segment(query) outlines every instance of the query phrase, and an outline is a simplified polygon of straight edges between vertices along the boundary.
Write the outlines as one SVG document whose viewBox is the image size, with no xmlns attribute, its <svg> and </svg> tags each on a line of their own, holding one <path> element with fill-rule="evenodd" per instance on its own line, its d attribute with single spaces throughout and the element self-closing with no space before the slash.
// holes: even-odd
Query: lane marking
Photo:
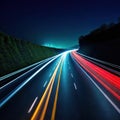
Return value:
<svg viewBox="0 0 120 120">
<path fill-rule="evenodd" d="M 30 113 L 32 110 L 38 98 L 37 96 L 34 100 L 27 113 Z"/>
<path fill-rule="evenodd" d="M 40 61 L 31 65 L 24 68 L 20 69 L 16 71 L 5 75 L 1 77 L 0 76 L 0 81 L 1 81 L 9 77 L 11 77 L 11 76 L 23 71 L 29 68 L 34 66 L 35 65 L 40 64 L 44 62 L 46 62 L 50 60 L 55 58 L 56 57 L 60 57 L 58 56 L 62 55 L 62 53 L 57 55 L 56 55 L 52 57 L 50 57 L 46 59 Z"/>
<path fill-rule="evenodd" d="M 92 77 L 94 77 L 106 90 L 119 100 L 120 100 L 120 96 L 118 91 L 120 91 L 120 77 L 109 72 L 110 71 L 105 70 L 102 68 L 101 68 L 98 66 L 86 60 L 77 54 L 76 53 L 72 53 L 72 54 L 75 58 L 73 59 L 77 59 L 76 60 L 86 71 L 92 75 Z"/>
<path fill-rule="evenodd" d="M 77 90 L 77 87 L 75 82 L 74 85 L 75 90 Z"/>
<path fill-rule="evenodd" d="M 5 99 L 0 100 L 0 107 L 1 107 L 8 101 L 21 89 L 34 77 L 42 70 L 53 61 L 58 57 L 56 57 L 54 58 L 48 62 L 44 65 L 32 75 L 25 81 L 21 83 L 18 87 L 11 92 L 11 94 L 10 94 L 5 97 L 3 98 Z"/>
<path fill-rule="evenodd" d="M 44 92 L 38 104 L 36 109 L 33 114 L 31 118 L 31 120 L 35 120 L 38 119 L 39 115 L 40 110 L 41 112 L 42 107 L 43 107 L 42 114 L 41 114 L 39 119 L 42 120 L 44 120 L 45 115 L 47 108 L 51 93 L 53 85 L 55 78 L 56 75 L 61 62 L 61 59 L 56 68 L 57 69 L 55 69 L 53 74 L 48 85 L 47 86 L 47 87 Z M 43 106 L 43 104 L 45 101 L 45 105 Z M 47 99 L 46 97 L 47 95 Z"/>
<path fill-rule="evenodd" d="M 46 86 L 47 82 L 46 80 L 43 86 L 44 88 Z"/>
<path fill-rule="evenodd" d="M 71 69 L 69 65 L 69 71 Z"/>
<path fill-rule="evenodd" d="M 76 62 L 80 68 L 91 81 L 98 89 L 102 94 L 108 101 L 119 114 L 120 114 L 120 108 L 110 99 L 107 95 L 97 84 L 86 72 L 82 67 L 81 68 L 77 62 Z"/>
<path fill-rule="evenodd" d="M 57 105 L 58 95 L 60 83 L 60 80 L 62 71 L 63 61 L 62 61 L 59 75 L 58 80 L 57 89 L 56 87 L 56 92 L 54 100 L 54 103 L 52 111 L 51 120 L 55 120 L 56 109 Z"/>
<path fill-rule="evenodd" d="M 51 77 L 52 73 L 51 74 L 50 72 L 49 77 Z"/>
<path fill-rule="evenodd" d="M 44 105 L 45 104 L 40 117 L 39 120 L 44 120 L 44 118 L 47 110 L 47 107 L 48 107 L 49 99 L 50 99 L 51 93 L 52 92 L 53 84 L 55 79 L 55 76 L 51 84 L 50 89 L 49 88 L 48 95 Z M 55 75 L 56 76 L 56 75 Z"/>
<path fill-rule="evenodd" d="M 37 65 L 26 72 L 16 78 L 2 86 L 1 89 L 3 89 L 9 85 L 12 84 L 19 79 L 25 75 L 29 73 L 35 69 L 43 63 L 41 63 Z"/>
<path fill-rule="evenodd" d="M 71 72 L 71 76 L 73 79 L 73 74 Z"/>
<path fill-rule="evenodd" d="M 44 60 L 41 61 L 26 67 L 18 70 L 14 72 L 7 74 L 1 77 L 0 76 L 0 81 L 1 81 L 14 75 L 16 75 L 16 74 L 26 70 L 29 69 L 29 68 L 32 69 L 31 67 L 35 67 L 36 65 L 41 64 L 47 61 L 47 60 L 42 61 Z M 29 71 L 30 70 L 28 70 L 28 71 Z"/>
</svg>

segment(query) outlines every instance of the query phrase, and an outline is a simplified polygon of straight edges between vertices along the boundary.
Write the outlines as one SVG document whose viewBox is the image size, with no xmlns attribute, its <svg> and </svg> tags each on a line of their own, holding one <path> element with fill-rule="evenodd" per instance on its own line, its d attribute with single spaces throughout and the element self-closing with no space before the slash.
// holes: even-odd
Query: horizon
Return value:
<svg viewBox="0 0 120 120">
<path fill-rule="evenodd" d="M 94 0 L 88 1 L 87 0 L 81 1 L 73 0 L 75 1 L 66 1 L 68 0 L 60 1 L 41 1 L 35 0 L 34 2 L 32 1 L 22 1 L 24 0 L 18 1 L 13 0 L 9 1 L 8 0 L 4 1 L 1 1 L 0 9 L 1 19 L 0 26 L 0 30 L 16 38 L 20 38 L 21 40 L 25 40 L 45 46 L 59 48 L 69 48 L 73 46 L 78 45 L 78 39 L 81 35 L 85 35 L 89 33 L 91 31 L 97 28 L 103 24 L 114 23 L 118 20 L 119 17 L 120 7 L 119 8 L 120 1 L 116 0 L 112 1 L 105 0 L 107 1 L 102 0 L 98 1 Z"/>
</svg>

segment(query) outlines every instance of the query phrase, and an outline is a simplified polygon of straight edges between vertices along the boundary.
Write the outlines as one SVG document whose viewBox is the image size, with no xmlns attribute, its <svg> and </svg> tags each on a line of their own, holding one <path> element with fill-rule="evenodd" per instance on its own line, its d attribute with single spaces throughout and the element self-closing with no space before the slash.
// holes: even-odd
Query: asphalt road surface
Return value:
<svg viewBox="0 0 120 120">
<path fill-rule="evenodd" d="M 101 64 L 102 67 L 100 67 L 100 62 L 98 66 L 93 62 L 90 61 L 82 56 L 78 54 L 74 51 L 69 51 L 71 52 L 66 52 L 60 55 L 48 60 L 37 66 L 30 68 L 26 74 L 22 72 L 22 75 L 16 79 L 10 81 L 15 81 L 1 87 L 0 108 L 0 119 L 3 120 L 120 120 L 120 80 L 119 71 L 115 74 L 103 67 L 102 63 Z"/>
</svg>

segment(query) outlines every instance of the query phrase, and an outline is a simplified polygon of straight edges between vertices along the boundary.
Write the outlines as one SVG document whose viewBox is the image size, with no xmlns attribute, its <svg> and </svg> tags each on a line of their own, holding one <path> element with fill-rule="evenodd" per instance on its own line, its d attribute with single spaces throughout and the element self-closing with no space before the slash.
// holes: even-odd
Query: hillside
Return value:
<svg viewBox="0 0 120 120">
<path fill-rule="evenodd" d="M 2 76 L 6 74 L 14 71 L 18 69 L 22 68 L 39 61 L 44 59 L 55 55 L 59 53 L 60 51 L 61 50 L 45 47 L 41 46 L 31 43 L 27 41 L 19 40 L 3 33 L 0 33 L 0 76 Z"/>
<path fill-rule="evenodd" d="M 106 61 L 116 64 L 120 65 L 120 57 L 119 53 L 120 49 L 120 23 L 116 23 L 118 24 L 103 25 L 99 28 L 89 33 L 88 35 L 82 36 L 79 38 L 79 44 L 80 48 L 79 52 L 80 52 L 89 56 L 93 57 Z"/>
</svg>

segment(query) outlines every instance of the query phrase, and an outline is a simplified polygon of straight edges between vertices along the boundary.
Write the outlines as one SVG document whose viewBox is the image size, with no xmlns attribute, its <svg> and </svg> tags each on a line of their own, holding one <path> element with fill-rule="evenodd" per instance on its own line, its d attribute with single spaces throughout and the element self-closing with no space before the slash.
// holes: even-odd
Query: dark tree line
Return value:
<svg viewBox="0 0 120 120">
<path fill-rule="evenodd" d="M 80 52 L 81 52 L 87 55 L 95 57 L 99 59 L 103 59 L 103 60 L 117 64 L 120 64 L 120 56 L 118 54 L 120 50 L 120 20 L 117 24 L 113 23 L 109 24 L 110 25 L 104 24 L 100 27 L 99 28 L 92 31 L 87 35 L 83 36 L 82 35 L 79 39 Z"/>
<path fill-rule="evenodd" d="M 99 28 L 95 30 L 94 30 L 87 35 L 83 36 L 80 36 L 79 40 L 79 44 L 86 43 L 84 42 L 88 43 L 91 42 L 89 43 L 94 42 L 92 43 L 97 42 L 101 42 L 106 41 L 115 40 L 120 38 L 120 23 L 115 24 L 113 23 L 109 25 L 104 24 Z"/>
</svg>

